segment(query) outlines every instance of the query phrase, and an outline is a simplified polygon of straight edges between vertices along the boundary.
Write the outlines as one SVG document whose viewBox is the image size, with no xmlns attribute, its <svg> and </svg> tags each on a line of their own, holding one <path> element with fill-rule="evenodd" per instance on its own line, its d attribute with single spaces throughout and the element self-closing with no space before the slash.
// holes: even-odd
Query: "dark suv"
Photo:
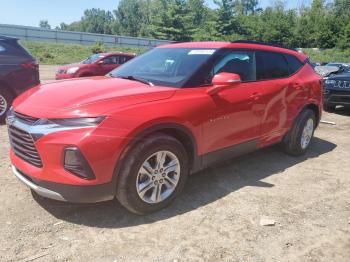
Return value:
<svg viewBox="0 0 350 262">
<path fill-rule="evenodd" d="M 28 89 L 40 83 L 39 76 L 39 69 L 37 61 L 18 43 L 18 39 L 2 36 L 0 34 L 0 123 L 5 119 L 6 113 L 10 107 L 14 98 Z"/>
<path fill-rule="evenodd" d="M 336 108 L 338 106 L 350 107 L 350 69 L 347 69 L 338 74 L 332 75 L 328 77 L 325 81 L 324 94 L 324 110 L 329 112 L 333 112 Z"/>
</svg>

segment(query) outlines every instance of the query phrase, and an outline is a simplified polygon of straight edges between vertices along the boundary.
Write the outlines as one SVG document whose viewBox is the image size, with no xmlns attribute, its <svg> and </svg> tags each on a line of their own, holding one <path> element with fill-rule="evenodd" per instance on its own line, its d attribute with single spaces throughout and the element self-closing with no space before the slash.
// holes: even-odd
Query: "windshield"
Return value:
<svg viewBox="0 0 350 262">
<path fill-rule="evenodd" d="M 82 64 L 91 64 L 104 57 L 103 55 L 99 54 L 95 54 L 91 56 L 87 59 L 83 61 L 82 60 Z"/>
<path fill-rule="evenodd" d="M 126 78 L 132 76 L 137 78 L 146 80 L 155 85 L 159 85 L 171 87 L 181 87 L 195 74 L 197 70 L 209 60 L 211 56 L 215 53 L 216 49 L 204 49 L 182 48 L 156 48 L 132 60 L 108 74 L 113 77 L 119 77 Z"/>
</svg>

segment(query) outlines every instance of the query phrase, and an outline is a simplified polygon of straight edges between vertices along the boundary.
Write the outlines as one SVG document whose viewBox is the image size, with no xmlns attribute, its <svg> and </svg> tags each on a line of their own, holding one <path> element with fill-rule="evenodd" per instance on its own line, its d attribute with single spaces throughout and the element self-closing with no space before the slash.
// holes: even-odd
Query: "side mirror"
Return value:
<svg viewBox="0 0 350 262">
<path fill-rule="evenodd" d="M 214 86 L 212 86 L 207 89 L 207 93 L 210 95 L 213 95 L 218 93 L 226 89 L 237 86 L 241 83 L 241 80 L 240 75 L 232 73 L 222 72 L 217 74 L 213 77 L 212 84 Z"/>
<path fill-rule="evenodd" d="M 104 65 L 105 63 L 102 59 L 100 62 L 99 60 L 97 64 L 100 65 Z"/>
</svg>

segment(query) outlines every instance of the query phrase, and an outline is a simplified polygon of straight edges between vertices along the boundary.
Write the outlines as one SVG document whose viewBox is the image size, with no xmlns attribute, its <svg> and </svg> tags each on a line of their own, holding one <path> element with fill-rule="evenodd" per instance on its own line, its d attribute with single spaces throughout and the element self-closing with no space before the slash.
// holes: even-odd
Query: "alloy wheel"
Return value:
<svg viewBox="0 0 350 262">
<path fill-rule="evenodd" d="M 301 138 L 301 145 L 302 149 L 306 149 L 308 146 L 312 138 L 313 133 L 314 129 L 314 123 L 313 119 L 310 118 L 306 123 L 303 130 Z"/>
<path fill-rule="evenodd" d="M 6 100 L 1 94 L 0 96 L 0 116 L 3 116 L 5 113 L 7 109 L 8 105 Z"/>
<path fill-rule="evenodd" d="M 176 155 L 168 151 L 158 151 L 146 159 L 139 169 L 136 181 L 136 186 L 137 192 L 142 201 L 150 204 L 154 204 L 159 203 L 165 200 L 170 197 L 175 190 L 180 178 L 180 162 Z"/>
</svg>

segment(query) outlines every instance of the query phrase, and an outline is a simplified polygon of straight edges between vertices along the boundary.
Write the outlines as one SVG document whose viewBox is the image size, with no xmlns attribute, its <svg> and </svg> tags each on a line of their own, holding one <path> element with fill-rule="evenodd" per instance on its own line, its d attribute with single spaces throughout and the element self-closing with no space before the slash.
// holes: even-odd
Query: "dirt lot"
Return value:
<svg viewBox="0 0 350 262">
<path fill-rule="evenodd" d="M 324 120 L 337 122 L 335 126 L 321 124 L 309 152 L 305 156 L 296 158 L 285 155 L 275 147 L 268 148 L 209 169 L 197 175 L 190 177 L 184 193 L 172 206 L 158 213 L 142 217 L 130 214 L 114 201 L 90 205 L 77 205 L 47 200 L 34 195 L 11 174 L 10 163 L 7 154 L 9 147 L 5 126 L 0 126 L 0 233 L 0 261 L 176 261 L 350 261 L 350 111 L 339 111 L 335 114 L 324 114 Z M 259 221 L 265 216 L 276 221 L 275 226 L 262 226 Z"/>
</svg>

